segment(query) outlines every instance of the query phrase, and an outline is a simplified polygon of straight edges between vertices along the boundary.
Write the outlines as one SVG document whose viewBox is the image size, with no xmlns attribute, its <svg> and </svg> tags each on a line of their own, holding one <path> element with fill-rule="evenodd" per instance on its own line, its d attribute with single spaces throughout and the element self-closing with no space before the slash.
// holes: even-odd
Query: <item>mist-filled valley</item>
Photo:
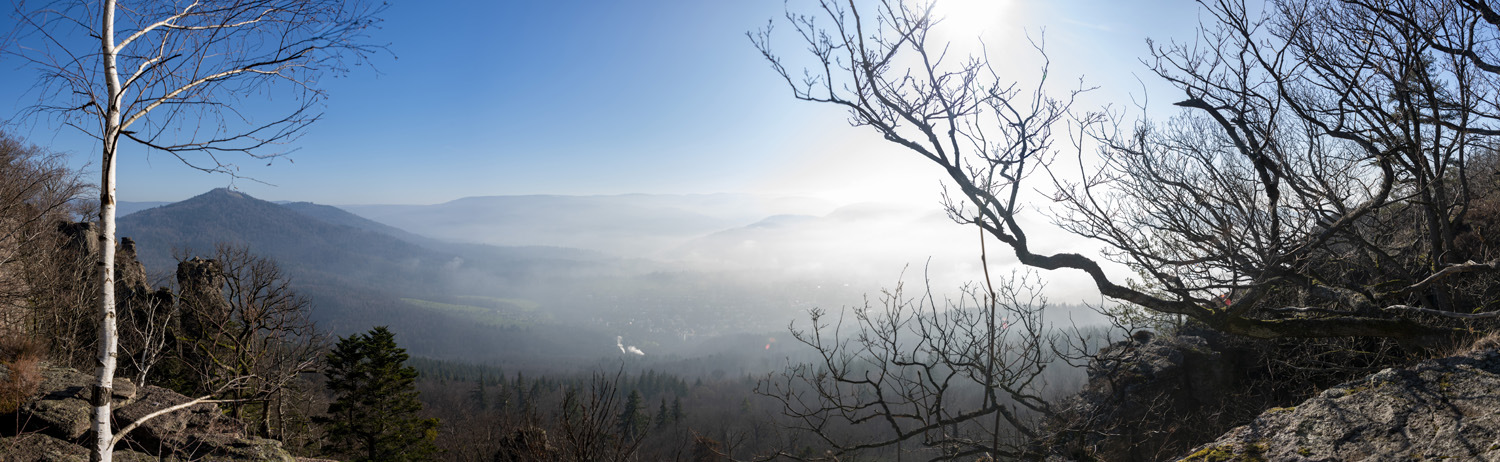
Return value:
<svg viewBox="0 0 1500 462">
<path fill-rule="evenodd" d="M 940 294 L 954 293 L 977 272 L 977 246 L 940 213 L 894 204 L 860 204 L 838 207 L 811 200 L 764 198 L 746 195 L 671 196 L 530 196 L 471 198 L 429 206 L 352 206 L 347 209 L 304 202 L 271 203 L 223 188 L 168 205 L 123 203 L 119 235 L 134 240 L 137 256 L 158 281 L 168 281 L 178 259 L 202 255 L 220 245 L 242 246 L 281 265 L 314 306 L 313 319 L 336 334 L 345 335 L 377 325 L 390 325 L 413 355 L 504 366 L 517 370 L 585 370 L 606 359 L 670 363 L 713 354 L 745 364 L 726 366 L 739 375 L 775 370 L 798 345 L 787 338 L 788 323 L 806 324 L 808 309 L 858 309 L 883 289 L 929 283 Z M 1100 323 L 1086 308 L 1054 309 L 1052 322 Z M 911 242 L 931 243 L 932 254 L 870 251 Z M 617 336 L 634 351 L 617 347 Z"/>
<path fill-rule="evenodd" d="M 934 326 L 973 326 L 975 313 L 974 289 L 985 277 L 971 233 L 939 212 L 902 204 L 865 203 L 842 206 L 814 200 L 737 195 L 512 196 L 471 198 L 427 206 L 334 206 L 303 202 L 268 202 L 228 189 L 216 189 L 177 203 L 122 203 L 119 234 L 158 286 L 183 286 L 180 262 L 237 248 L 276 263 L 296 293 L 307 298 L 310 320 L 332 337 L 356 336 L 374 326 L 387 326 L 412 358 L 426 412 L 443 422 L 437 442 L 451 460 L 483 460 L 502 448 L 510 428 L 548 428 L 584 395 L 620 400 L 637 393 L 642 403 L 593 403 L 608 409 L 644 408 L 643 458 L 677 458 L 704 447 L 681 433 L 703 434 L 727 455 L 751 457 L 789 444 L 777 390 L 805 389 L 805 367 L 851 367 L 855 373 L 882 372 L 915 379 L 918 369 L 890 370 L 870 350 L 922 352 Z M 1091 308 L 1045 300 L 1044 285 L 1034 277 L 1020 282 L 1041 298 L 1016 302 L 996 330 L 1008 347 L 1001 355 L 1017 362 L 1038 361 L 1028 389 L 1054 400 L 1077 391 L 1084 383 L 1084 371 L 1057 358 L 1029 357 L 1051 348 L 1068 348 L 1065 331 L 1077 335 L 1078 347 L 1096 351 L 1111 331 Z M 872 315 L 907 310 L 899 341 L 834 352 L 814 332 L 853 341 L 856 332 L 879 333 Z M 953 383 L 951 406 L 984 405 L 983 383 Z M 881 434 L 882 430 L 853 425 L 838 430 L 849 438 Z M 949 339 L 966 343 L 984 340 L 978 330 Z M 931 248 L 927 255 L 893 249 Z M 952 373 L 977 373 L 950 364 Z M 830 321 L 847 332 L 829 331 Z"/>
</svg>

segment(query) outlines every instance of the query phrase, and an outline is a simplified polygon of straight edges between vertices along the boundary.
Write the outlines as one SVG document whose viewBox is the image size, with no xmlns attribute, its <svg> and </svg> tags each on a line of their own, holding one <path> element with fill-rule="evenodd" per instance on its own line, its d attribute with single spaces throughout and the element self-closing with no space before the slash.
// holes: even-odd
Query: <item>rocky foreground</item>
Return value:
<svg viewBox="0 0 1500 462">
<path fill-rule="evenodd" d="M 35 392 L 0 417 L 0 462 L 86 462 L 93 436 L 90 426 L 92 408 L 89 403 L 91 375 L 70 369 L 41 366 L 36 370 L 22 373 L 35 374 L 40 383 Z M 208 461 L 246 461 L 291 462 L 296 461 L 282 447 L 280 441 L 246 436 L 242 426 L 232 419 L 223 416 L 213 404 L 201 404 L 153 418 L 131 432 L 114 453 L 114 460 L 126 462 L 203 460 Z M 160 409 L 188 402 L 189 398 L 167 389 L 153 386 L 137 387 L 125 379 L 116 379 L 113 398 L 115 429 L 121 429 Z M 11 371 L 0 364 L 0 383 L 10 379 Z"/>
<path fill-rule="evenodd" d="M 1489 348 L 1446 358 L 1426 361 L 1404 368 L 1384 370 L 1365 378 L 1335 386 L 1295 407 L 1268 410 L 1249 424 L 1235 428 L 1213 442 L 1196 448 L 1183 462 L 1274 461 L 1416 461 L 1429 460 L 1500 461 L 1500 350 Z"/>
</svg>

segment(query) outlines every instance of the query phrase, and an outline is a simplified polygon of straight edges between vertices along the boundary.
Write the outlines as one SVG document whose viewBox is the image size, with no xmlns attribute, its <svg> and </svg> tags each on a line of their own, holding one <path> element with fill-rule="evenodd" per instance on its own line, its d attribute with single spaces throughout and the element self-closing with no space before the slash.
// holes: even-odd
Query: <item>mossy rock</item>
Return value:
<svg viewBox="0 0 1500 462">
<path fill-rule="evenodd" d="M 1266 447 L 1265 443 L 1254 443 L 1246 445 L 1235 444 L 1217 445 L 1211 445 L 1202 448 L 1178 462 L 1262 462 L 1266 461 L 1265 455 Z"/>
</svg>

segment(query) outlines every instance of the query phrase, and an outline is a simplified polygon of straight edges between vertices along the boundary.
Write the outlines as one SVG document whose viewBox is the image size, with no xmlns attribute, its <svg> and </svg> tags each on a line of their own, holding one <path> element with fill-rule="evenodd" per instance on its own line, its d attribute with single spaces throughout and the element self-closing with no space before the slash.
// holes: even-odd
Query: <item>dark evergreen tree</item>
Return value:
<svg viewBox="0 0 1500 462">
<path fill-rule="evenodd" d="M 671 410 L 671 421 L 674 423 L 679 423 L 684 419 L 685 415 L 682 406 L 681 397 L 679 396 L 674 398 Z"/>
<path fill-rule="evenodd" d="M 542 380 L 538 380 L 533 382 L 529 392 L 527 393 L 528 399 L 525 411 L 527 415 L 534 415 L 536 411 L 536 397 L 541 396 L 542 394 Z"/>
<path fill-rule="evenodd" d="M 486 379 L 484 374 L 479 374 L 478 381 L 476 387 L 471 393 L 471 397 L 475 403 L 476 408 L 480 410 L 488 410 L 490 406 L 488 393 L 486 387 Z"/>
<path fill-rule="evenodd" d="M 638 390 L 633 390 L 628 397 L 618 421 L 621 436 L 632 439 L 640 435 L 645 429 L 649 428 L 650 415 L 644 404 L 644 399 Z"/>
<path fill-rule="evenodd" d="M 326 420 L 330 448 L 358 462 L 400 462 L 433 460 L 437 450 L 434 444 L 438 420 L 418 417 L 421 406 L 415 386 L 416 370 L 404 364 L 408 357 L 404 349 L 397 347 L 392 333 L 382 325 L 367 333 L 341 338 L 335 348 L 328 355 L 328 387 L 337 397 L 330 406 Z"/>
<path fill-rule="evenodd" d="M 510 411 L 512 402 L 510 388 L 507 381 L 502 374 L 497 382 L 498 389 L 496 393 L 498 399 L 494 404 L 494 408 L 499 410 L 502 414 Z"/>
<path fill-rule="evenodd" d="M 518 372 L 514 384 L 514 388 L 516 395 L 516 401 L 517 407 L 523 414 L 529 412 L 531 408 L 531 404 L 528 400 L 526 384 L 523 374 Z"/>
<path fill-rule="evenodd" d="M 670 417 L 669 417 L 667 404 L 665 398 L 662 398 L 660 404 L 658 412 L 655 419 L 656 429 L 663 429 L 669 422 Z"/>
</svg>

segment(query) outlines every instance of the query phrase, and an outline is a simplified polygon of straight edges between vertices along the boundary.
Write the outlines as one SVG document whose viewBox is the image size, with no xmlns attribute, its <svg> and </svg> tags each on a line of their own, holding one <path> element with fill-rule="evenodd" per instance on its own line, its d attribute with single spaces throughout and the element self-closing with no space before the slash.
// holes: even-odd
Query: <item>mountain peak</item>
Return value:
<svg viewBox="0 0 1500 462">
<path fill-rule="evenodd" d="M 226 187 L 222 187 L 220 188 L 216 188 L 198 196 L 202 198 L 214 198 L 218 197 L 238 199 L 249 198 L 254 199 L 254 198 Z"/>
</svg>

